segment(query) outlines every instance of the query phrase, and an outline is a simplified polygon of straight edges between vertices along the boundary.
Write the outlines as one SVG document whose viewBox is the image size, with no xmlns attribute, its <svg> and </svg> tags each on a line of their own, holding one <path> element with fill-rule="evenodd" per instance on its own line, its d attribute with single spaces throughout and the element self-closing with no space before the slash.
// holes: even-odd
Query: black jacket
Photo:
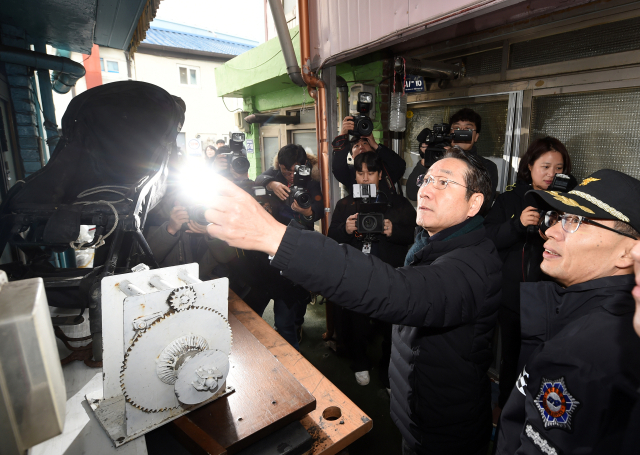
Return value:
<svg viewBox="0 0 640 455">
<path fill-rule="evenodd" d="M 348 193 L 351 194 L 353 186 L 356 182 L 355 175 L 355 170 L 353 166 L 348 164 L 347 159 L 348 155 L 351 150 L 351 144 L 348 139 L 348 135 L 338 135 L 332 143 L 333 149 L 332 172 L 336 179 L 345 186 Z M 382 144 L 378 144 L 378 148 L 376 151 L 383 162 L 384 168 L 380 183 L 381 187 L 389 193 L 397 194 L 397 190 L 393 186 L 403 177 L 406 167 L 406 162 L 396 153 Z"/>
<path fill-rule="evenodd" d="M 632 323 L 635 306 L 631 293 L 634 283 L 633 275 L 602 278 L 564 288 L 553 282 L 527 283 L 522 285 L 521 305 L 522 338 L 521 361 L 523 372 L 502 412 L 497 450 L 498 455 L 529 454 L 541 454 L 540 447 L 546 445 L 563 454 L 619 454 L 623 434 L 628 428 L 632 408 L 636 402 L 640 375 L 640 339 L 634 331 Z"/>
<path fill-rule="evenodd" d="M 389 373 L 391 385 L 391 414 L 402 435 L 418 453 L 473 453 L 488 443 L 491 433 L 490 384 L 486 374 L 492 358 L 491 340 L 500 299 L 500 260 L 492 242 L 486 239 L 480 216 L 447 238 L 433 241 L 415 254 L 412 265 L 396 269 L 377 258 L 318 234 L 288 227 L 272 263 L 285 276 L 306 288 L 319 292 L 331 301 L 347 308 L 393 324 L 393 343 Z"/>
<path fill-rule="evenodd" d="M 395 267 L 402 267 L 408 250 L 408 246 L 412 244 L 416 225 L 416 211 L 407 199 L 398 195 L 390 195 L 389 200 L 389 206 L 383 216 L 392 222 L 392 234 L 389 238 L 383 234 L 377 235 L 376 256 Z M 337 201 L 328 232 L 328 236 L 340 243 L 348 244 L 359 250 L 363 249 L 363 243 L 360 237 L 356 237 L 355 233 L 349 235 L 346 231 L 346 222 L 348 217 L 358 212 L 358 203 L 351 195 Z"/>
<path fill-rule="evenodd" d="M 418 190 L 417 183 L 417 179 L 421 174 L 426 174 L 428 170 L 440 157 L 440 152 L 436 152 L 430 151 L 427 147 L 427 151 L 425 154 L 425 165 L 423 166 L 419 160 L 407 180 L 406 189 L 406 194 L 407 198 L 413 201 L 417 201 L 417 196 Z M 492 184 L 492 197 L 495 198 L 496 194 L 499 176 L 496 164 L 492 161 L 484 157 L 480 156 L 490 176 Z M 475 144 L 469 152 L 477 155 L 477 149 Z"/>
<path fill-rule="evenodd" d="M 274 218 L 283 224 L 288 225 L 292 219 L 303 225 L 308 229 L 313 229 L 313 223 L 322 218 L 324 212 L 324 208 L 322 200 L 322 194 L 320 182 L 316 180 L 312 180 L 307 184 L 307 189 L 311 198 L 312 202 L 311 208 L 313 213 L 311 220 L 306 220 L 302 214 L 291 209 L 291 206 L 286 201 L 282 201 L 273 194 L 271 198 Z M 289 186 L 288 182 L 280 170 L 272 167 L 256 178 L 256 185 L 265 187 L 271 182 L 276 181 L 285 185 Z"/>
<path fill-rule="evenodd" d="M 508 187 L 506 192 L 499 195 L 485 219 L 486 236 L 494 242 L 503 261 L 502 305 L 517 313 L 520 313 L 520 283 L 524 281 L 539 281 L 539 265 L 542 259 L 541 254 L 541 246 L 543 242 L 538 233 L 527 233 L 527 228 L 521 223 L 520 218 L 522 211 L 530 205 L 535 206 L 532 196 L 524 196 L 533 186 L 519 180 L 515 185 Z M 528 248 L 524 248 L 526 242 Z"/>
</svg>

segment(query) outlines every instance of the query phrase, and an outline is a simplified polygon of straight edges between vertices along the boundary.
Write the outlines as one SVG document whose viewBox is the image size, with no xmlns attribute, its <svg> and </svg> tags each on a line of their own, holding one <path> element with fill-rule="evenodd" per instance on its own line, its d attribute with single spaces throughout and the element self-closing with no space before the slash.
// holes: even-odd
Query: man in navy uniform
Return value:
<svg viewBox="0 0 640 455">
<path fill-rule="evenodd" d="M 595 172 L 570 192 L 534 191 L 534 195 L 551 208 L 544 216 L 546 242 L 541 269 L 555 281 L 521 284 L 522 349 L 520 358 L 521 374 L 502 412 L 496 453 L 500 455 L 527 454 L 616 454 L 620 453 L 622 437 L 629 430 L 640 431 L 628 428 L 640 381 L 640 340 L 633 328 L 635 304 L 631 291 L 634 287 L 634 263 L 631 251 L 640 238 L 640 181 L 620 172 L 605 169 Z"/>
</svg>

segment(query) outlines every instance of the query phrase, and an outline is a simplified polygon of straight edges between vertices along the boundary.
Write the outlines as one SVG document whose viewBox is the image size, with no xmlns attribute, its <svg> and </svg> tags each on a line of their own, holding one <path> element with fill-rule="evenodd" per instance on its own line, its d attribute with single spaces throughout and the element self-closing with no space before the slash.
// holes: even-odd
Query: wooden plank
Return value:
<svg viewBox="0 0 640 455">
<path fill-rule="evenodd" d="M 203 436 L 198 431 L 194 432 L 190 430 L 196 427 L 227 450 L 229 454 L 236 453 L 274 431 L 293 421 L 299 420 L 316 408 L 316 400 L 273 355 L 269 352 L 233 314 L 228 314 L 233 336 L 233 344 L 230 359 L 231 368 L 227 380 L 227 386 L 234 387 L 235 392 L 200 408 L 183 417 L 193 423 L 193 427 L 183 422 L 181 430 L 194 439 Z"/>
<path fill-rule="evenodd" d="M 370 418 L 296 350 L 274 331 L 272 327 L 245 304 L 237 295 L 229 291 L 229 313 L 235 315 L 238 319 L 281 363 L 316 399 L 317 407 L 300 421 L 314 439 L 312 454 L 317 455 L 331 455 L 337 453 L 371 430 L 373 424 Z M 340 417 L 332 420 L 335 416 L 334 412 L 336 407 L 340 409 Z"/>
</svg>

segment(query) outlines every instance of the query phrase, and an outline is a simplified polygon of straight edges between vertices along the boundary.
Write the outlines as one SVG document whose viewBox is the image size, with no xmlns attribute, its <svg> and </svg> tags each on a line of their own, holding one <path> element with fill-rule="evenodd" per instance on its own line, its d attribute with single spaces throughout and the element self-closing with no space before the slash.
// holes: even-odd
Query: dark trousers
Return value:
<svg viewBox="0 0 640 455">
<path fill-rule="evenodd" d="M 500 306 L 498 318 L 500 326 L 502 349 L 502 358 L 500 368 L 498 405 L 503 408 L 506 403 L 518 377 L 519 373 L 518 368 L 518 362 L 520 351 L 521 334 L 520 327 L 520 314 L 509 309 L 504 306 Z"/>
<path fill-rule="evenodd" d="M 339 340 L 345 348 L 351 360 L 351 369 L 356 372 L 370 370 L 372 365 L 367 353 L 368 340 L 371 328 L 368 316 L 339 307 L 339 309 L 336 313 L 337 317 L 336 326 Z"/>
<path fill-rule="evenodd" d="M 402 440 L 402 455 L 418 455 L 419 453 L 415 451 L 409 446 L 404 438 Z M 458 455 L 487 455 L 488 449 L 488 445 L 474 453 L 464 454 L 455 454 Z M 427 452 L 419 452 L 422 454 L 427 454 Z M 440 454 L 432 454 L 435 455 L 442 455 Z"/>
</svg>

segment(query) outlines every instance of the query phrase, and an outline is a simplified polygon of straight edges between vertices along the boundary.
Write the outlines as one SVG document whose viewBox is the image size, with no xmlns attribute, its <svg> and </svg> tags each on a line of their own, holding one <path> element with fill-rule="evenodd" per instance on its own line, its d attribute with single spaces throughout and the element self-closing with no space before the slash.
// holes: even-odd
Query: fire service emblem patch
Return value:
<svg viewBox="0 0 640 455">
<path fill-rule="evenodd" d="M 571 431 L 571 418 L 576 409 L 580 404 L 569 392 L 565 383 L 564 377 L 556 380 L 542 379 L 540 389 L 534 400 L 535 403 L 541 415 L 545 428 L 560 428 Z"/>
</svg>

